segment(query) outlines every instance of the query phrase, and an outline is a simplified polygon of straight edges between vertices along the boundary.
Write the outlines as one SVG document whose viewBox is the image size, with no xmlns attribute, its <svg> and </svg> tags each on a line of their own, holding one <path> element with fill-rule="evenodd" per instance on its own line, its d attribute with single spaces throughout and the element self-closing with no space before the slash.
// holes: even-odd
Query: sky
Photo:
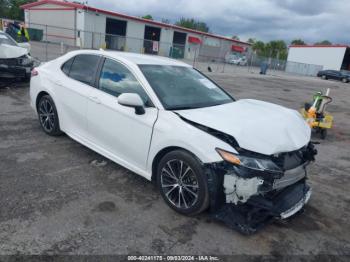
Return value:
<svg viewBox="0 0 350 262">
<path fill-rule="evenodd" d="M 155 20 L 169 19 L 172 24 L 182 17 L 193 18 L 207 23 L 212 33 L 228 36 L 238 35 L 241 40 L 245 41 L 251 38 L 265 41 L 282 39 L 288 42 L 294 39 L 299 38 L 310 44 L 327 39 L 333 43 L 342 44 L 350 44 L 350 0 L 126 0 L 89 0 L 88 5 L 107 10 L 125 13 L 129 15 L 140 16 L 151 14 Z"/>
</svg>

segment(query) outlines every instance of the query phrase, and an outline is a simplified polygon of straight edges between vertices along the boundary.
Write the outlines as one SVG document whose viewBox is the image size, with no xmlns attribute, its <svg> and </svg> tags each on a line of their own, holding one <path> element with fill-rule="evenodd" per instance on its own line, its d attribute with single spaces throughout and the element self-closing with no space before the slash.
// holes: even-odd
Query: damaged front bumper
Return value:
<svg viewBox="0 0 350 262">
<path fill-rule="evenodd" d="M 246 203 L 232 204 L 228 204 L 226 203 L 222 205 L 217 209 L 211 212 L 214 218 L 223 222 L 230 227 L 239 231 L 245 234 L 252 234 L 275 219 L 285 219 L 299 212 L 308 201 L 311 195 L 311 188 L 303 180 L 286 188 L 274 195 L 266 196 L 252 196 Z"/>
<path fill-rule="evenodd" d="M 34 62 L 32 59 L 25 57 L 21 57 L 19 58 L 0 59 L 0 77 L 5 78 L 29 78 L 31 73 L 31 71 L 34 66 Z"/>
<path fill-rule="evenodd" d="M 229 226 L 245 234 L 250 234 L 255 232 L 262 227 L 275 219 L 285 219 L 295 214 L 300 211 L 310 198 L 312 192 L 310 187 L 306 184 L 307 176 L 307 166 L 313 158 L 313 154 L 308 158 L 303 154 L 298 152 L 294 152 L 284 158 L 285 163 L 281 163 L 289 168 L 280 173 L 262 172 L 257 172 L 233 165 L 224 161 L 217 163 L 206 165 L 210 197 L 210 210 L 211 214 L 214 218 L 223 222 Z M 314 150 L 312 146 L 309 148 L 303 150 Z"/>
</svg>

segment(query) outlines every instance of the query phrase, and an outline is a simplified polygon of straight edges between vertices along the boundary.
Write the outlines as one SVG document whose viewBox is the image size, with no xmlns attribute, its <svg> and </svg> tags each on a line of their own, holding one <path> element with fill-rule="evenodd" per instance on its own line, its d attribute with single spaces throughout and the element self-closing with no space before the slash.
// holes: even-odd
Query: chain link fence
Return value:
<svg viewBox="0 0 350 262">
<path fill-rule="evenodd" d="M 266 73 L 271 74 L 283 72 L 294 74 L 314 76 L 320 70 L 322 70 L 322 66 L 297 63 L 273 58 L 259 56 L 251 51 L 243 53 L 233 52 L 224 44 L 215 47 L 202 44 L 189 46 L 178 44 L 139 38 L 122 36 L 96 32 L 77 30 L 66 28 L 46 25 L 29 23 L 27 26 L 31 41 L 31 52 L 32 56 L 43 62 L 52 60 L 72 50 L 85 49 L 104 49 L 156 55 L 179 59 L 187 63 L 204 72 L 227 73 L 232 73 L 247 72 L 259 74 L 262 69 L 262 65 L 266 65 L 268 69 Z"/>
<path fill-rule="evenodd" d="M 311 76 L 316 76 L 319 71 L 322 70 L 323 70 L 323 66 L 319 65 L 308 64 L 289 61 L 288 61 L 286 65 L 286 67 L 285 71 L 288 73 L 300 75 Z"/>
<path fill-rule="evenodd" d="M 185 45 L 151 40 L 96 32 L 77 30 L 66 28 L 31 23 L 27 25 L 31 41 L 32 50 L 31 55 L 37 58 L 44 62 L 54 59 L 70 51 L 80 49 L 99 49 L 101 48 L 111 50 L 157 55 L 179 59 L 184 59 L 185 55 Z"/>
<path fill-rule="evenodd" d="M 268 74 L 279 73 L 284 72 L 286 68 L 287 61 L 283 60 L 260 56 L 257 55 L 251 52 L 246 54 L 236 53 L 228 53 L 223 57 L 216 57 L 212 56 L 200 55 L 193 61 L 188 61 L 189 63 L 193 62 L 193 66 L 202 71 L 214 72 L 219 73 L 227 73 L 246 72 L 259 74 L 262 70 L 262 65 L 267 65 L 267 70 Z"/>
</svg>

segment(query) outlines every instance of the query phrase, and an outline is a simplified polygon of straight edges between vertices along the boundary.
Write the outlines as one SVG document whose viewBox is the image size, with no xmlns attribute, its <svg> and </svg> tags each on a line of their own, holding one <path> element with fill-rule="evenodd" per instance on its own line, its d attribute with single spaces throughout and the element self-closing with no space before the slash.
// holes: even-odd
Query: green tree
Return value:
<svg viewBox="0 0 350 262">
<path fill-rule="evenodd" d="M 275 40 L 268 42 L 266 45 L 266 52 L 269 57 L 276 58 L 284 60 L 287 58 L 287 47 L 286 43 L 282 40 Z"/>
<path fill-rule="evenodd" d="M 324 41 L 316 42 L 315 45 L 332 45 L 332 43 L 328 40 L 322 40 Z"/>
<path fill-rule="evenodd" d="M 209 32 L 209 28 L 205 22 L 197 21 L 195 19 L 191 18 L 181 18 L 180 20 L 175 23 L 175 25 L 183 27 L 200 31 L 205 32 Z"/>
<path fill-rule="evenodd" d="M 286 60 L 288 52 L 286 43 L 282 40 L 275 40 L 265 43 L 262 41 L 256 40 L 252 45 L 252 49 L 260 56 L 266 57 L 277 58 L 282 60 Z"/>
<path fill-rule="evenodd" d="M 4 0 L 0 0 L 0 17 L 4 17 L 6 16 L 6 12 L 5 11 L 7 10 L 6 1 Z"/>
<path fill-rule="evenodd" d="M 20 9 L 20 7 L 21 5 L 37 1 L 35 0 L 0 0 L 0 17 L 3 17 L 16 20 L 24 20 L 24 13 L 22 9 Z"/>
<path fill-rule="evenodd" d="M 291 44 L 294 45 L 306 45 L 306 43 L 301 39 L 295 39 L 291 41 Z"/>
<path fill-rule="evenodd" d="M 261 41 L 257 40 L 259 41 L 255 41 L 252 46 L 252 49 L 259 55 L 264 55 L 265 49 L 265 43 Z"/>
<path fill-rule="evenodd" d="M 161 22 L 166 24 L 170 24 L 170 20 L 165 18 L 162 18 Z"/>
<path fill-rule="evenodd" d="M 241 39 L 236 35 L 235 35 L 231 37 L 233 38 L 231 39 L 239 41 Z"/>
<path fill-rule="evenodd" d="M 256 41 L 254 38 L 249 38 L 247 42 L 253 45 Z"/>
<path fill-rule="evenodd" d="M 153 19 L 152 15 L 149 14 L 141 17 L 144 19 L 153 20 Z"/>
</svg>

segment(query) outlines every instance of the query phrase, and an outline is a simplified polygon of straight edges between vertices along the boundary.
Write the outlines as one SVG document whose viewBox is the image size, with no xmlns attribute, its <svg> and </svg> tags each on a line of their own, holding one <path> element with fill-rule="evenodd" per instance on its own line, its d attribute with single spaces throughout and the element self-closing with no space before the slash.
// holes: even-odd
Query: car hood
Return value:
<svg viewBox="0 0 350 262">
<path fill-rule="evenodd" d="M 305 121 L 297 111 L 274 104 L 256 100 L 248 99 L 238 100 L 238 101 L 222 105 L 197 109 L 185 110 L 179 110 L 175 112 L 187 119 L 197 123 L 225 133 L 234 137 L 241 148 L 266 155 L 270 155 L 285 152 L 289 152 L 300 149 L 310 141 L 311 130 Z"/>
<path fill-rule="evenodd" d="M 0 47 L 0 58 L 3 59 L 17 58 L 22 56 L 28 54 L 28 50 L 24 48 L 18 46 L 14 46 L 5 44 L 1 44 Z"/>
</svg>

